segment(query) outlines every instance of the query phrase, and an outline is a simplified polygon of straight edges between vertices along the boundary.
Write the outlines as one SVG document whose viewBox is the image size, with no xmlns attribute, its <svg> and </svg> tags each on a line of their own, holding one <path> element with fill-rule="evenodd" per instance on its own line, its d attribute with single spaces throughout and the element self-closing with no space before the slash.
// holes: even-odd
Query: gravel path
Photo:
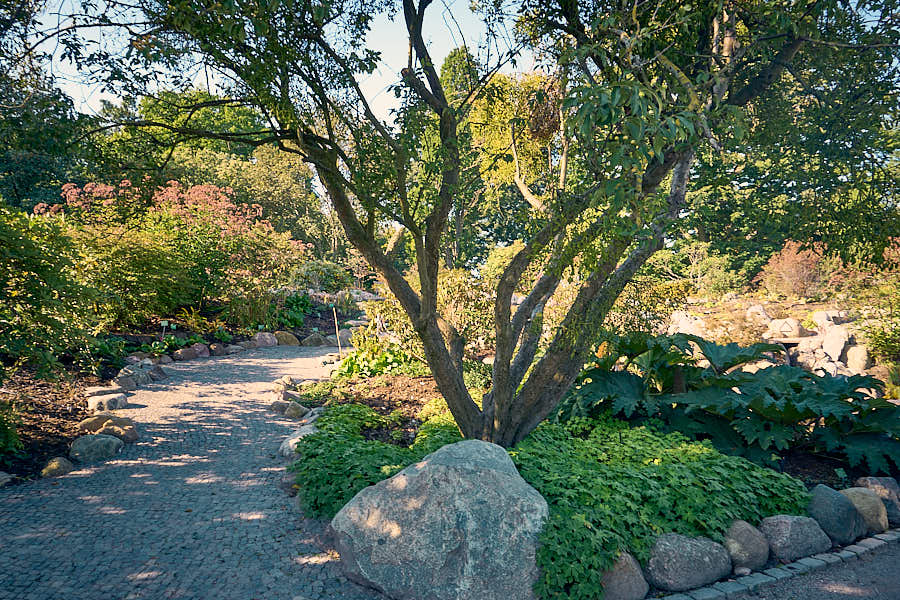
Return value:
<svg viewBox="0 0 900 600">
<path fill-rule="evenodd" d="M 74 472 L 66 476 L 0 489 L 0 599 L 206 599 L 327 599 L 368 600 L 379 596 L 340 577 L 335 555 L 322 552 L 323 523 L 303 518 L 280 486 L 285 466 L 276 456 L 277 446 L 297 423 L 268 411 L 272 381 L 284 375 L 312 379 L 328 375 L 320 360 L 326 350 L 276 346 L 224 358 L 204 359 L 166 366 L 170 378 L 137 391 L 130 398 L 131 407 L 115 413 L 135 419 L 142 437 L 111 461 Z"/>
</svg>

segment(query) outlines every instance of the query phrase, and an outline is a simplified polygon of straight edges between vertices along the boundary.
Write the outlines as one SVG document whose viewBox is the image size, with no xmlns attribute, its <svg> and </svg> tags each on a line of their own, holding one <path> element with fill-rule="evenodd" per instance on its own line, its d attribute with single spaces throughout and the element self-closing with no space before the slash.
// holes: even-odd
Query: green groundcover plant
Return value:
<svg viewBox="0 0 900 600">
<path fill-rule="evenodd" d="M 565 423 L 545 423 L 509 452 L 522 476 L 547 499 L 551 513 L 542 533 L 537 560 L 542 572 L 535 590 L 541 598 L 597 599 L 602 596 L 602 574 L 611 566 L 620 552 L 628 551 L 645 562 L 655 535 L 670 532 L 719 538 L 735 518 L 755 523 L 765 516 L 781 513 L 801 513 L 809 498 L 802 482 L 741 458 L 722 455 L 707 442 L 695 442 L 678 433 L 663 433 L 653 424 L 635 427 L 608 414 L 593 418 L 576 417 Z M 308 515 L 329 519 L 360 490 L 389 477 L 442 446 L 462 439 L 448 411 L 430 411 L 412 445 L 405 447 L 365 439 L 364 431 L 390 426 L 393 420 L 359 404 L 329 407 L 317 423 L 320 432 L 302 439 L 297 448 L 298 460 L 292 468 L 298 474 L 300 504 Z"/>
</svg>

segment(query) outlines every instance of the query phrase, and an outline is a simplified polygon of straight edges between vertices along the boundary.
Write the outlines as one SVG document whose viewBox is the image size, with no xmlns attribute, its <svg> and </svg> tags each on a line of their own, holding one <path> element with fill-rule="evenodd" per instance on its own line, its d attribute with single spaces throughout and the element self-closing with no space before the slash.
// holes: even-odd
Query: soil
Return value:
<svg viewBox="0 0 900 600">
<path fill-rule="evenodd" d="M 18 414 L 20 421 L 17 431 L 24 448 L 12 455 L 0 458 L 0 469 L 23 479 L 35 478 L 51 457 L 66 456 L 70 444 L 79 434 L 76 428 L 78 422 L 90 416 L 82 392 L 86 386 L 100 384 L 100 379 L 93 377 L 74 377 L 52 381 L 38 378 L 33 372 L 21 371 L 12 375 L 0 388 L 0 402 L 12 405 Z"/>
</svg>

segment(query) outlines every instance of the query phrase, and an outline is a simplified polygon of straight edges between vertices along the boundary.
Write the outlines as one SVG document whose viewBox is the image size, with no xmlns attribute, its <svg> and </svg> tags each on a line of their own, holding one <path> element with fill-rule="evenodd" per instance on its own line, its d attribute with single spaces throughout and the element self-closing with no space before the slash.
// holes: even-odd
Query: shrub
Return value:
<svg viewBox="0 0 900 600">
<path fill-rule="evenodd" d="M 350 288 L 354 284 L 350 273 L 339 264 L 323 260 L 312 260 L 304 263 L 291 274 L 292 285 L 304 290 L 313 290 L 333 293 Z"/>
<path fill-rule="evenodd" d="M 23 446 L 17 432 L 17 426 L 19 421 L 18 416 L 12 407 L 5 403 L 0 402 L 0 459 L 6 455 L 20 450 Z"/>
<path fill-rule="evenodd" d="M 299 499 L 305 513 L 314 517 L 331 518 L 355 495 L 364 488 L 389 477 L 442 446 L 462 439 L 454 422 L 444 414 L 430 417 L 421 427 L 412 445 L 407 447 L 366 440 L 362 434 L 363 430 L 389 426 L 391 419 L 380 415 L 369 407 L 353 404 L 330 406 L 316 422 L 319 432 L 302 439 L 297 448 L 298 460 L 291 468 L 300 484 Z"/>
<path fill-rule="evenodd" d="M 537 558 L 541 573 L 534 591 L 543 598 L 595 599 L 602 595 L 602 577 L 622 550 L 630 552 L 640 561 L 647 561 L 655 536 L 669 532 L 720 539 L 735 518 L 755 522 L 777 513 L 802 514 L 809 498 L 802 482 L 736 457 L 723 456 L 707 443 L 692 442 L 678 433 L 664 434 L 649 426 L 630 427 L 627 423 L 603 416 L 596 419 L 574 419 L 565 424 L 544 423 L 510 452 L 521 476 L 547 499 L 551 513 L 541 535 Z"/>
<path fill-rule="evenodd" d="M 414 376 L 425 376 L 431 373 L 426 364 L 407 353 L 398 345 L 378 338 L 373 328 L 370 326 L 356 331 L 351 338 L 351 342 L 356 349 L 344 358 L 335 372 L 336 376 L 349 377 L 355 376 L 368 377 L 385 374 L 404 374 Z"/>
<path fill-rule="evenodd" d="M 58 356 L 84 351 L 91 337 L 90 301 L 93 293 L 76 282 L 74 259 L 76 252 L 71 240 L 51 218 L 28 215 L 7 208 L 0 202 L 0 367 L 26 363 L 43 372 L 59 366 Z"/>
<path fill-rule="evenodd" d="M 822 258 L 820 253 L 813 249 L 805 248 L 798 242 L 787 241 L 781 251 L 772 256 L 762 269 L 758 277 L 765 289 L 771 293 L 789 297 L 809 297 L 818 294 L 821 279 L 821 266 Z"/>
<path fill-rule="evenodd" d="M 900 407 L 868 394 L 867 390 L 883 388 L 883 383 L 869 376 L 817 376 L 794 366 L 780 365 L 748 373 L 732 370 L 741 364 L 759 359 L 764 353 L 781 349 L 778 345 L 758 344 L 744 349 L 736 344 L 718 345 L 695 336 L 679 334 L 671 337 L 652 338 L 637 336 L 615 339 L 605 345 L 599 361 L 584 371 L 578 384 L 560 405 L 556 418 L 562 421 L 579 416 L 588 416 L 607 410 L 629 417 L 636 416 L 661 419 L 668 427 L 694 437 L 708 439 L 720 450 L 766 463 L 779 452 L 802 450 L 835 455 L 854 466 L 866 463 L 872 472 L 890 472 L 890 463 L 900 467 Z M 701 357 L 709 363 L 705 368 L 695 365 Z M 620 370 L 611 370 L 618 363 Z"/>
</svg>

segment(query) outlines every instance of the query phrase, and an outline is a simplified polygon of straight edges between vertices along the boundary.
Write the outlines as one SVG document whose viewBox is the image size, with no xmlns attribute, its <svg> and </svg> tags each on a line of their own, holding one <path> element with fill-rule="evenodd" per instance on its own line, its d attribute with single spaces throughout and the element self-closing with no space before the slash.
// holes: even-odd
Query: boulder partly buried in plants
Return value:
<svg viewBox="0 0 900 600">
<path fill-rule="evenodd" d="M 827 552 L 832 546 L 830 539 L 815 520 L 809 517 L 789 515 L 775 515 L 762 520 L 759 528 L 768 541 L 773 555 L 782 561 L 789 562 L 805 556 Z"/>
<path fill-rule="evenodd" d="M 443 447 L 389 479 L 364 489 L 339 511 L 331 523 L 343 570 L 350 579 L 377 589 L 396 600 L 477 598 L 481 600 L 517 600 L 535 598 L 532 586 L 538 575 L 535 557 L 539 533 L 548 515 L 548 507 L 544 498 L 521 478 L 507 453 L 501 447 L 479 440 L 468 440 Z"/>
<path fill-rule="evenodd" d="M 278 345 L 289 346 L 299 346 L 300 344 L 299 340 L 293 333 L 285 331 L 277 331 L 273 334 L 277 341 Z"/>
<path fill-rule="evenodd" d="M 282 457 L 287 458 L 294 457 L 296 449 L 296 447 L 300 440 L 307 436 L 318 432 L 318 429 L 311 423 L 302 426 L 290 434 L 281 444 L 279 448 L 279 453 Z"/>
<path fill-rule="evenodd" d="M 900 527 L 900 487 L 895 479 L 891 477 L 862 477 L 855 482 L 857 487 L 862 487 L 870 489 L 880 498 L 885 506 L 888 520 L 889 526 L 894 527 Z"/>
<path fill-rule="evenodd" d="M 850 487 L 839 492 L 849 499 L 862 516 L 865 522 L 868 532 L 874 534 L 883 533 L 889 526 L 886 509 L 881 499 L 873 490 L 863 487 Z"/>
<path fill-rule="evenodd" d="M 682 591 L 703 586 L 729 575 L 732 570 L 731 559 L 725 547 L 707 538 L 693 538 L 674 533 L 661 535 L 653 545 L 646 570 L 649 581 L 656 587 L 666 591 Z"/>
<path fill-rule="evenodd" d="M 603 593 L 604 600 L 642 600 L 649 590 L 649 585 L 645 579 L 639 563 L 631 554 L 623 553 L 617 560 L 611 569 L 604 574 L 602 579 Z"/>
<path fill-rule="evenodd" d="M 811 517 L 815 519 L 823 530 L 836 545 L 847 545 L 866 534 L 866 524 L 862 516 L 850 500 L 843 494 L 827 486 L 819 484 L 812 490 L 810 502 L 807 511 Z"/>
<path fill-rule="evenodd" d="M 111 435 L 97 434 L 91 434 L 82 436 L 74 440 L 69 451 L 69 456 L 74 460 L 83 463 L 89 463 L 102 461 L 114 457 L 124 446 L 124 442 L 120 439 Z"/>
<path fill-rule="evenodd" d="M 756 571 L 767 563 L 769 554 L 769 545 L 764 535 L 756 528 L 744 520 L 735 520 L 725 534 L 723 544 L 730 556 L 734 568 L 745 568 Z"/>
</svg>

